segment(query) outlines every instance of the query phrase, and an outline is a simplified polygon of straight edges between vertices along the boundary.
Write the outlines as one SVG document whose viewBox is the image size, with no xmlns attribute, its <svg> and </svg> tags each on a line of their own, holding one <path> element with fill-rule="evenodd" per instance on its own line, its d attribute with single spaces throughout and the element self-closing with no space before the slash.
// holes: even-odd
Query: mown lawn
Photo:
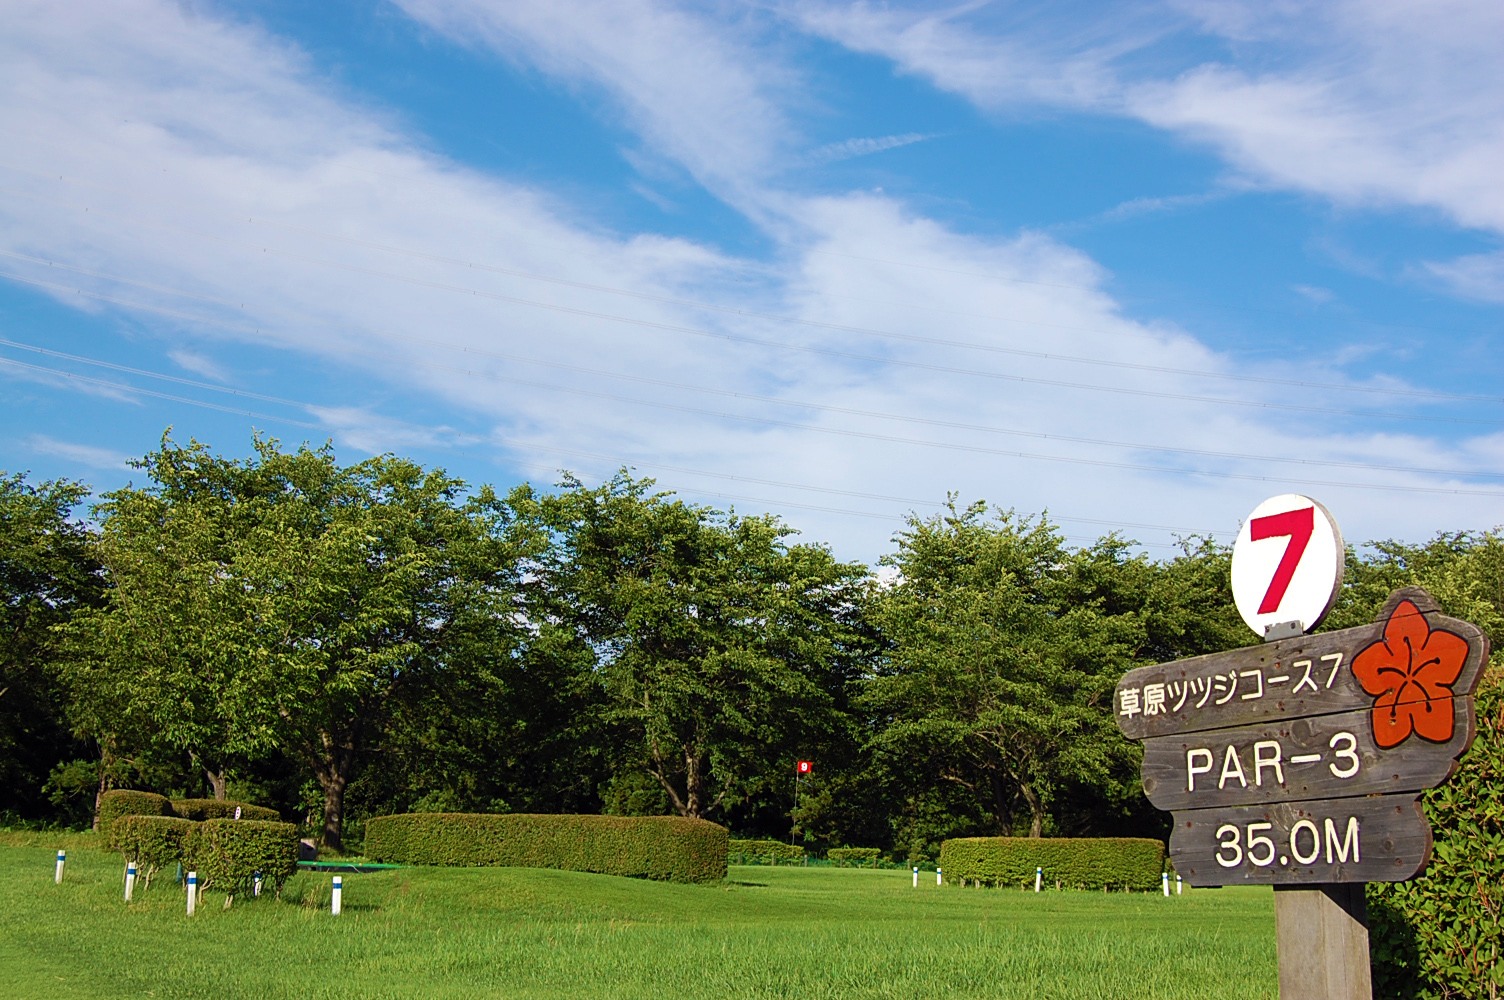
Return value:
<svg viewBox="0 0 1504 1000">
<path fill-rule="evenodd" d="M 936 888 L 932 876 L 916 890 L 904 871 L 737 867 L 724 885 L 685 886 L 535 869 L 414 869 L 344 877 L 344 915 L 329 915 L 329 875 L 299 874 L 280 900 L 237 901 L 224 911 L 224 896 L 210 892 L 192 920 L 170 875 L 128 907 L 121 899 L 122 871 L 118 859 L 71 837 L 65 885 L 53 885 L 53 852 L 44 847 L 0 847 L 0 997 L 13 998 L 543 998 L 925 998 L 1273 998 L 1277 992 L 1271 892 L 1253 889 L 1202 890 L 1168 900 L 1156 895 Z"/>
</svg>

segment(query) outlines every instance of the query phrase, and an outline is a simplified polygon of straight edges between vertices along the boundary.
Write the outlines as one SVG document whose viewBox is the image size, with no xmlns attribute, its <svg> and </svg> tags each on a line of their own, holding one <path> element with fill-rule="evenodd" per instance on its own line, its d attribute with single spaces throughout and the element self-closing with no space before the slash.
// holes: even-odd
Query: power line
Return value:
<svg viewBox="0 0 1504 1000">
<path fill-rule="evenodd" d="M 1106 294 L 1100 288 L 1039 280 L 907 261 L 902 261 L 837 251 L 808 248 L 807 253 L 934 272 L 969 276 L 1002 283 L 1052 288 L 1099 296 Z M 576 285 L 564 279 L 506 269 L 386 244 L 362 240 L 317 230 L 274 223 L 249 217 L 248 223 L 409 255 L 543 280 Z M 55 177 L 65 183 L 115 193 L 139 200 L 182 209 L 182 204 L 140 192 L 83 178 L 44 172 L 0 161 L 0 167 L 48 181 Z M 960 312 L 927 305 L 896 303 L 907 308 L 1058 328 L 1115 336 L 1130 335 L 1152 337 L 1153 333 L 1133 331 L 1104 331 L 1061 324 Z M 1219 302 L 1211 300 L 1139 296 L 1145 301 L 1182 301 L 1240 312 L 1308 317 L 1307 313 Z M 1347 317 L 1350 322 L 1373 327 L 1439 333 L 1459 333 L 1470 336 L 1490 335 L 1485 331 L 1438 328 L 1418 324 L 1387 322 L 1373 319 Z M 701 308 L 734 312 L 743 312 L 737 308 L 606 287 L 578 284 L 578 286 L 625 295 L 632 295 Z M 381 177 L 414 177 L 409 175 L 370 170 L 345 163 L 331 164 L 339 169 L 351 169 Z M 1315 386 L 1344 390 L 1384 392 L 1389 391 L 1379 387 L 1359 387 L 1337 384 L 1311 384 Z M 524 239 L 515 241 L 528 245 L 572 252 L 577 248 Z M 25 197 L 64 207 L 75 207 L 28 192 L 12 191 Z M 815 321 L 761 314 L 745 313 L 783 321 L 825 325 Z M 881 335 L 882 331 L 865 331 L 861 328 L 829 325 L 832 329 L 849 329 L 855 332 L 868 332 Z M 1220 378 L 1240 377 L 1224 373 L 1186 372 Z M 113 213 L 109 214 L 145 225 L 159 225 Z M 221 218 L 238 220 L 239 216 L 222 213 Z M 988 345 L 959 344 L 986 350 Z M 1498 402 L 1500 397 L 1484 396 L 1476 397 Z M 1452 394 L 1435 393 L 1444 397 Z"/>
<path fill-rule="evenodd" d="M 664 387 L 841 414 L 1045 440 L 1169 454 L 1326 467 L 1348 468 L 1422 475 L 1439 475 L 1479 478 L 1504 478 L 1504 473 L 1497 473 L 1397 466 L 1366 463 L 1282 457 L 1134 443 L 998 427 L 856 409 L 628 375 L 554 362 L 542 362 L 480 349 L 463 348 L 430 340 L 413 338 L 416 342 L 505 360 L 536 364 L 578 373 L 629 380 Z M 589 390 L 450 366 L 345 346 L 330 348 L 341 352 L 462 375 L 504 381 L 561 392 L 599 395 Z M 195 386 L 201 383 L 1 338 L 0 344 L 23 350 Z M 767 418 L 691 408 L 689 412 L 738 420 L 767 422 Z M 604 398 L 649 406 L 681 408 L 673 404 L 608 394 Z M 284 402 L 288 401 L 238 390 L 226 390 L 257 398 Z M 815 425 L 792 421 L 784 425 L 826 430 Z M 397 336 L 380 331 L 364 330 L 381 336 Z"/>
<path fill-rule="evenodd" d="M 1299 479 L 1207 470 L 1177 469 L 1150 465 L 1071 456 L 1061 456 L 1022 452 L 945 442 L 933 442 L 838 428 L 828 428 L 767 418 L 740 416 L 661 402 L 641 400 L 604 393 L 540 383 L 482 372 L 476 373 L 461 369 L 448 370 L 510 383 L 527 385 L 641 405 L 728 419 L 739 419 L 839 436 L 1008 457 L 1168 474 L 1210 477 L 1246 481 L 1316 485 L 1329 487 L 1443 495 L 1468 495 L 1504 497 L 1504 492 L 1496 491 Z M 193 384 L 212 391 L 223 388 L 207 383 L 197 383 L 174 376 L 161 376 L 175 382 Z M 400 358 L 405 363 L 443 369 L 447 367 Z M 159 377 L 154 373 L 131 369 L 148 377 Z M 51 371 L 38 366 L 21 365 L 40 371 Z M 119 367 L 110 362 L 100 362 L 107 367 Z M 95 379 L 85 379 L 100 384 L 111 384 Z M 95 363 L 88 359 L 77 357 L 86 363 Z"/>
<path fill-rule="evenodd" d="M 136 386 L 86 376 L 0 357 L 0 364 L 70 380 L 224 412 L 324 431 L 332 430 L 328 426 L 271 414 L 222 406 L 201 400 L 145 389 Z M 686 469 L 669 466 L 656 466 L 665 470 L 806 490 L 922 504 L 937 507 L 942 505 L 932 501 L 912 500 L 735 476 L 703 470 Z M 905 520 L 902 516 L 780 500 L 776 501 L 742 495 L 701 491 L 688 491 L 707 495 L 814 511 L 835 513 L 894 521 Z M 216 391 L 233 392 L 269 401 L 308 408 L 308 404 L 282 398 L 243 392 L 226 387 L 132 369 L 125 370 Z M 1210 535 L 1215 532 L 1196 532 L 1164 526 L 1138 524 L 1087 518 L 1073 518 L 1056 515 L 1056 519 L 1121 527 L 1138 527 Z M 615 462 L 614 458 L 556 448 L 549 449 L 501 439 L 506 446 L 600 458 Z M 470 452 L 431 442 L 430 447 L 470 457 Z M 1082 540 L 1085 536 L 1065 535 L 1069 539 Z M 1159 546 L 1166 543 L 1140 543 Z M 541 469 L 536 463 L 525 463 Z"/>
<path fill-rule="evenodd" d="M 246 222 L 424 259 L 575 288 L 794 325 L 800 325 L 906 342 L 958 348 L 1019 357 L 1118 369 L 1282 386 L 1464 402 L 1504 402 L 1501 396 L 1332 383 L 1181 368 L 1044 352 L 811 320 L 600 285 L 483 264 L 347 237 L 247 218 Z M 1031 378 L 860 355 L 602 313 L 459 286 L 238 241 L 168 224 L 143 220 L 108 210 L 92 210 L 94 214 L 111 216 L 139 226 L 161 229 L 244 249 L 255 250 L 314 264 L 532 307 L 781 349 L 826 354 L 850 359 L 1075 388 L 1224 403 L 1305 410 L 1309 408 Z M 1010 317 L 1002 321 L 1107 335 L 1108 331 Z M 1425 418 L 1368 411 L 1346 411 L 1324 408 L 1315 411 L 1413 419 Z M 77 208 L 27 192 L 0 189 L 63 207 Z M 40 258 L 0 250 L 0 254 L 45 262 Z"/>
<path fill-rule="evenodd" d="M 873 363 L 1030 384 L 1098 391 L 1144 397 L 1165 398 L 1204 403 L 1341 415 L 1436 422 L 1497 425 L 1504 420 L 1397 413 L 1254 401 L 1108 386 L 961 368 L 791 344 L 569 307 L 469 289 L 342 264 L 330 263 L 333 267 L 465 293 L 477 297 L 536 307 L 586 317 L 733 342 L 744 343 Z M 234 308 L 230 303 L 125 278 L 109 277 L 109 280 L 162 290 L 168 293 L 211 301 Z M 26 259 L 56 267 L 104 276 L 101 272 L 94 272 L 8 251 L 0 251 L 4 255 Z M 0 272 L 0 276 L 45 286 L 50 284 L 9 272 Z M 71 293 L 90 294 L 105 300 L 110 298 L 70 287 Z M 135 303 L 137 308 L 156 308 Z M 192 318 L 197 322 L 210 322 L 199 318 Z M 283 254 L 296 259 L 299 255 Z"/>
</svg>

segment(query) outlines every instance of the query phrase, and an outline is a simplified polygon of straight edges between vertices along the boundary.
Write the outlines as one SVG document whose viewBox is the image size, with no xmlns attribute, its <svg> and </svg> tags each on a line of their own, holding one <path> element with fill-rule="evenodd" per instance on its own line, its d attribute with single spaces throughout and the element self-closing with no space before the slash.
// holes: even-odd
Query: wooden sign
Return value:
<svg viewBox="0 0 1504 1000">
<path fill-rule="evenodd" d="M 1417 587 L 1393 592 L 1374 624 L 1315 636 L 1302 635 L 1253 647 L 1132 670 L 1118 684 L 1113 705 L 1120 728 L 1129 738 L 1146 739 L 1142 776 L 1146 794 L 1157 807 L 1176 811 L 1170 852 L 1177 871 L 1193 886 L 1249 882 L 1276 884 L 1406 880 L 1421 870 L 1429 857 L 1430 831 L 1418 809 L 1415 793 L 1448 780 L 1474 736 L 1473 694 L 1489 654 L 1488 638 L 1473 624 L 1441 614 L 1432 597 Z M 1328 820 L 1343 839 L 1351 824 L 1358 853 L 1323 861 L 1311 854 L 1311 829 L 1325 846 Z"/>
<path fill-rule="evenodd" d="M 1407 702 L 1471 696 L 1487 660 L 1487 642 L 1480 629 L 1470 623 L 1441 614 L 1431 596 L 1418 587 L 1393 592 L 1374 624 L 1319 635 L 1303 636 L 1128 671 L 1116 687 L 1115 706 L 1119 727 L 1129 738 L 1138 739 L 1370 708 L 1378 697 L 1392 690 L 1391 700 Z M 1359 655 L 1379 647 L 1382 652 L 1368 652 L 1362 669 L 1353 669 Z"/>
<path fill-rule="evenodd" d="M 1275 884 L 1405 881 L 1419 873 L 1430 859 L 1432 836 L 1415 794 L 1317 800 L 1248 807 L 1176 812 L 1170 846 L 1176 871 L 1192 885 Z"/>
</svg>

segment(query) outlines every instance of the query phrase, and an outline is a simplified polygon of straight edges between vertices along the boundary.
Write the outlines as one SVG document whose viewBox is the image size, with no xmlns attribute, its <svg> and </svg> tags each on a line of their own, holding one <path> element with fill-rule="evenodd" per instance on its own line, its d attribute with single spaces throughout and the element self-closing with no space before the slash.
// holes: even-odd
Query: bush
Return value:
<svg viewBox="0 0 1504 1000">
<path fill-rule="evenodd" d="M 1407 883 L 1369 883 L 1367 887 L 1374 996 L 1405 998 L 1495 997 L 1504 993 L 1504 670 L 1490 668 L 1477 691 L 1477 735 L 1449 784 L 1422 794 L 1423 807 L 1434 831 L 1433 858 L 1423 875 Z"/>
<path fill-rule="evenodd" d="M 829 849 L 826 853 L 827 860 L 833 862 L 838 866 L 875 866 L 881 855 L 881 850 L 876 848 L 838 847 Z"/>
<path fill-rule="evenodd" d="M 738 858 L 737 863 L 757 863 L 761 859 L 773 863 L 779 861 L 798 861 L 803 859 L 806 853 L 803 847 L 768 839 L 729 839 L 728 844 L 728 855 Z"/>
<path fill-rule="evenodd" d="M 1159 840 L 1139 838 L 1033 838 L 991 837 L 946 840 L 941 847 L 940 866 L 951 880 L 968 879 L 994 884 L 1033 883 L 1036 867 L 1042 868 L 1046 882 L 1060 881 L 1064 886 L 1092 889 L 1108 888 L 1159 889 L 1165 860 L 1165 845 Z"/>
<path fill-rule="evenodd" d="M 173 800 L 171 804 L 174 813 L 181 817 L 197 821 L 203 821 L 215 819 L 233 819 L 237 808 L 241 808 L 241 820 L 248 820 L 281 822 L 281 814 L 273 809 L 232 800 L 204 799 L 191 799 Z"/>
<path fill-rule="evenodd" d="M 165 796 L 150 792 L 121 789 L 114 789 L 104 793 L 99 804 L 99 830 L 104 848 L 109 851 L 121 849 L 113 839 L 112 832 L 115 821 L 122 816 L 134 815 L 145 816 L 174 816 L 174 811 L 170 802 Z"/>
<path fill-rule="evenodd" d="M 727 832 L 723 827 L 701 820 L 673 817 L 629 817 L 590 815 L 414 813 L 371 818 L 366 822 L 364 852 L 373 861 L 420 865 L 499 866 L 551 868 L 682 882 L 712 882 L 725 878 L 727 862 Z"/>
<path fill-rule="evenodd" d="M 185 840 L 198 825 L 186 819 L 156 815 L 126 814 L 113 820 L 112 837 L 115 847 L 127 862 L 134 861 L 137 865 L 137 874 L 143 883 L 143 888 L 148 888 L 157 870 L 183 861 Z"/>
<path fill-rule="evenodd" d="M 193 825 L 184 843 L 184 865 L 197 872 L 200 887 L 214 887 L 232 894 L 251 891 L 254 874 L 259 871 L 265 881 L 271 883 L 279 894 L 284 883 L 297 869 L 299 843 L 296 826 L 288 823 L 258 820 L 210 819 Z"/>
</svg>

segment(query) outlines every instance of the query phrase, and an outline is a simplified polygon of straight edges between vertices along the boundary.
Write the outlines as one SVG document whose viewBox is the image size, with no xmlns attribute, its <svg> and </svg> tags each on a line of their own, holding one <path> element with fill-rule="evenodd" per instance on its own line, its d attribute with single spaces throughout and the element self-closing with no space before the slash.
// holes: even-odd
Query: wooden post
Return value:
<svg viewBox="0 0 1504 1000">
<path fill-rule="evenodd" d="M 1366 906 L 1365 883 L 1355 882 L 1312 886 L 1280 885 L 1274 886 L 1280 1000 L 1373 1000 Z"/>
</svg>

